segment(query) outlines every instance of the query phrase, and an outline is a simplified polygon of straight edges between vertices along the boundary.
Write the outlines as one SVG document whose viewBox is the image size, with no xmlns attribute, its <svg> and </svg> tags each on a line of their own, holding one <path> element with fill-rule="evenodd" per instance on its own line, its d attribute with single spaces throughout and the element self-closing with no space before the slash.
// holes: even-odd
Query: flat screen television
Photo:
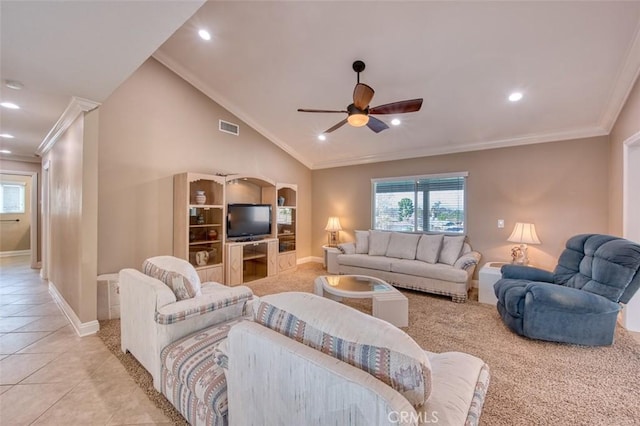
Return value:
<svg viewBox="0 0 640 426">
<path fill-rule="evenodd" d="M 271 234 L 271 226 L 272 206 L 269 204 L 243 204 L 238 203 L 234 204 L 228 204 L 227 213 L 227 238 L 236 239 L 251 238 L 269 235 Z"/>
</svg>

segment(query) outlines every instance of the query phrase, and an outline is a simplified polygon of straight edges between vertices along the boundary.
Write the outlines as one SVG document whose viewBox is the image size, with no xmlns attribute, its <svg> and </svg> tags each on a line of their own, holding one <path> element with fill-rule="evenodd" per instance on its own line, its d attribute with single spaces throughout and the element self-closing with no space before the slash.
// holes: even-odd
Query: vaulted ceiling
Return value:
<svg viewBox="0 0 640 426">
<path fill-rule="evenodd" d="M 37 80 L 39 92 L 57 94 L 59 101 L 51 103 L 46 120 L 50 129 L 72 95 L 101 101 L 159 46 L 153 56 L 272 141 L 311 168 L 317 168 L 608 134 L 640 70 L 640 2 L 591 1 L 587 2 L 376 2 L 292 1 L 280 2 L 209 1 L 193 14 L 198 5 L 182 2 L 155 2 L 145 9 L 145 2 L 102 3 L 101 13 L 87 15 L 87 2 L 39 3 L 39 7 L 11 6 L 2 1 L 2 78 L 23 79 L 27 89 Z M 424 98 L 421 111 L 400 115 L 401 123 L 379 133 L 346 125 L 326 135 L 324 142 L 317 137 L 347 115 L 299 113 L 297 108 L 344 109 L 351 103 L 356 76 L 351 63 L 359 58 L 367 64 L 359 79 L 376 90 L 371 106 L 407 99 Z M 82 40 L 83 35 L 91 36 L 96 49 L 86 46 L 81 55 L 68 57 L 65 48 L 70 41 Z M 1 118 L 2 131 L 18 131 L 17 121 L 7 120 L 3 109 Z M 64 35 L 60 41 L 37 29 L 41 24 Z M 37 31 L 23 42 L 19 31 L 24 25 Z M 53 25 L 46 21 L 53 14 L 66 18 L 65 25 Z M 212 39 L 206 42 L 197 36 L 200 29 L 208 30 Z M 506 97 L 517 90 L 524 98 L 512 103 Z M 389 124 L 394 115 L 376 116 Z M 49 59 L 66 58 L 46 67 Z M 8 90 L 3 86 L 0 94 L 4 100 Z"/>
</svg>

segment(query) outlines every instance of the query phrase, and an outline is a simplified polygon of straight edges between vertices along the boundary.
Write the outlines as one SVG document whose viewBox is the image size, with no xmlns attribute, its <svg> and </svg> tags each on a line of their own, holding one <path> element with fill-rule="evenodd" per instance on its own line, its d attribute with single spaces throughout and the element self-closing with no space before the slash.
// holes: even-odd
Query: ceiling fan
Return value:
<svg viewBox="0 0 640 426">
<path fill-rule="evenodd" d="M 359 74 L 365 69 L 365 65 L 363 61 L 358 60 L 353 63 L 353 69 L 357 74 L 357 83 L 354 89 L 353 96 L 353 103 L 348 106 L 346 110 L 297 109 L 301 112 L 324 113 L 347 113 L 348 117 L 338 123 L 325 131 L 324 133 L 329 133 L 339 128 L 347 123 L 355 127 L 368 126 L 375 134 L 389 128 L 387 124 L 371 115 L 396 114 L 415 112 L 420 110 L 423 100 L 422 98 L 394 102 L 370 108 L 369 105 L 375 93 L 372 87 L 360 82 Z"/>
</svg>

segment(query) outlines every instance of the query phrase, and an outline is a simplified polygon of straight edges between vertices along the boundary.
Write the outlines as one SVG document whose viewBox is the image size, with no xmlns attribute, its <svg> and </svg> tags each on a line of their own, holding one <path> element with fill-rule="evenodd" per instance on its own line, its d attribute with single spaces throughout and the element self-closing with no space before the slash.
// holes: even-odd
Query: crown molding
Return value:
<svg viewBox="0 0 640 426">
<path fill-rule="evenodd" d="M 0 160 L 9 161 L 23 162 L 34 163 L 41 163 L 41 158 L 33 156 L 17 154 L 0 154 Z"/>
<path fill-rule="evenodd" d="M 182 65 L 159 50 L 151 56 L 156 60 L 193 86 L 198 90 L 230 112 L 263 136 L 302 164 L 311 169 L 311 164 L 301 155 L 289 145 L 274 135 L 262 126 L 257 123 L 233 103 L 204 83 L 191 72 Z"/>
<path fill-rule="evenodd" d="M 351 158 L 340 160 L 320 162 L 312 165 L 311 169 L 314 170 L 357 165 L 390 161 L 432 156 L 469 152 L 534 144 L 586 138 L 602 136 L 607 136 L 610 132 L 601 128 L 597 127 L 589 129 L 581 129 L 569 131 L 551 133 L 543 135 L 531 135 L 522 137 L 476 143 L 469 143 L 452 147 L 430 147 L 413 150 L 399 151 Z"/>
<path fill-rule="evenodd" d="M 607 103 L 601 116 L 600 123 L 600 127 L 605 129 L 610 133 L 629 96 L 640 73 L 640 24 L 638 24 L 634 39 L 630 46 L 623 65 L 619 71 Z"/>
<path fill-rule="evenodd" d="M 48 152 L 55 144 L 62 134 L 67 130 L 80 114 L 90 111 L 100 106 L 102 104 L 90 100 L 78 97 L 72 97 L 69 104 L 53 127 L 45 137 L 35 152 L 37 156 L 42 156 Z"/>
</svg>

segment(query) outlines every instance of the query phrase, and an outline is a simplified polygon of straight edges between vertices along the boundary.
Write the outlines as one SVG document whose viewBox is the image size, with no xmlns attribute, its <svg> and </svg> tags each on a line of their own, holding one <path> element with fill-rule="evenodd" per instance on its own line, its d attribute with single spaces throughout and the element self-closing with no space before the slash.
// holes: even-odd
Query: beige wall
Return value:
<svg viewBox="0 0 640 426">
<path fill-rule="evenodd" d="M 0 183 L 15 183 L 24 185 L 25 191 L 25 209 L 24 213 L 10 213 L 0 214 L 0 218 L 3 222 L 0 222 L 0 252 L 7 252 L 29 250 L 30 246 L 31 212 L 31 176 L 4 174 L 0 174 Z"/>
<path fill-rule="evenodd" d="M 596 233 L 606 232 L 608 224 L 608 164 L 609 146 L 607 137 L 592 138 L 395 161 L 313 171 L 312 244 L 314 255 L 321 256 L 321 245 L 326 244 L 325 224 L 329 216 L 339 216 L 344 230 L 340 235 L 342 241 L 353 240 L 353 229 L 368 229 L 371 225 L 371 178 L 377 178 L 468 171 L 467 202 L 468 237 L 473 247 L 482 253 L 484 261 L 509 260 L 511 243 L 506 242 L 516 221 L 534 222 L 542 245 L 530 246 L 529 256 L 533 264 L 546 268 L 553 268 L 567 238 L 575 234 L 591 232 Z M 497 229 L 497 219 L 505 219 L 505 229 Z"/>
<path fill-rule="evenodd" d="M 610 149 L 609 202 L 610 213 L 609 224 L 609 234 L 622 236 L 623 232 L 623 145 L 624 141 L 636 133 L 640 132 L 640 79 L 638 79 L 635 84 L 610 134 Z"/>
<path fill-rule="evenodd" d="M 299 223 L 298 258 L 310 256 L 311 171 L 155 60 L 149 59 L 103 103 L 100 110 L 99 183 L 99 242 L 98 273 L 115 272 L 125 267 L 139 268 L 146 257 L 172 253 L 173 199 L 172 175 L 184 172 L 214 173 L 218 172 L 255 174 L 267 177 L 277 182 L 296 183 L 299 189 L 298 205 Z M 223 119 L 240 125 L 240 137 L 218 131 L 218 119 Z"/>
<path fill-rule="evenodd" d="M 41 260 L 42 253 L 41 248 L 41 239 L 42 221 L 40 205 L 41 205 L 41 169 L 41 163 L 39 162 L 11 161 L 13 160 L 0 159 L 0 173 L 16 173 L 24 175 L 29 175 L 36 176 L 37 183 L 36 194 L 36 199 L 37 209 L 36 214 L 38 223 L 36 239 L 37 241 L 37 257 L 36 262 L 31 262 L 34 264 Z M 29 201 L 31 204 L 31 197 Z"/>
<path fill-rule="evenodd" d="M 50 215 L 50 246 L 49 279 L 76 314 L 82 323 L 96 320 L 97 298 L 96 263 L 97 253 L 97 147 L 98 112 L 94 111 L 78 117 L 43 158 L 44 162 L 49 161 Z"/>
</svg>

